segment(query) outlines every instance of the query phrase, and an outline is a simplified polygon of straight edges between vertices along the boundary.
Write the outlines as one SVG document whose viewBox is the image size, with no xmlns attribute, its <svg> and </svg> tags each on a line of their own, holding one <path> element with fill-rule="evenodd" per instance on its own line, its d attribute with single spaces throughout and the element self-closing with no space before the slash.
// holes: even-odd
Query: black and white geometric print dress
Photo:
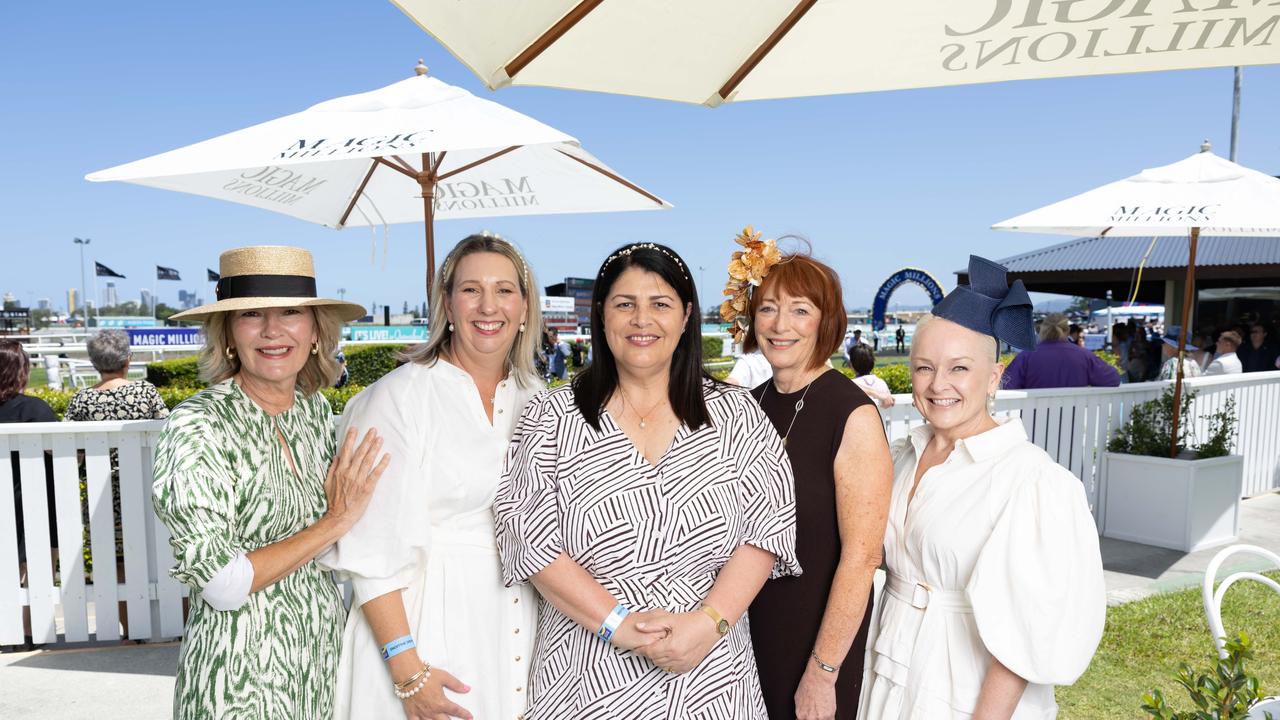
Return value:
<svg viewBox="0 0 1280 720">
<path fill-rule="evenodd" d="M 574 404 L 570 385 L 540 394 L 529 404 L 512 440 L 494 506 L 503 578 L 508 585 L 526 582 L 563 552 L 587 570 L 616 599 L 634 611 L 661 608 L 680 613 L 697 609 L 734 550 L 747 543 L 776 555 L 773 577 L 801 573 L 795 554 L 795 499 L 791 468 L 779 435 L 746 391 L 707 382 L 703 390 L 712 424 L 693 431 L 682 424 L 665 456 L 654 467 L 638 451 L 607 411 L 601 411 L 600 432 L 590 428 Z M 747 617 L 743 617 L 695 669 L 680 676 L 664 672 L 646 658 L 614 647 L 543 600 L 539 607 L 535 656 L 531 671 L 528 719 L 729 720 L 766 718 Z"/>
</svg>

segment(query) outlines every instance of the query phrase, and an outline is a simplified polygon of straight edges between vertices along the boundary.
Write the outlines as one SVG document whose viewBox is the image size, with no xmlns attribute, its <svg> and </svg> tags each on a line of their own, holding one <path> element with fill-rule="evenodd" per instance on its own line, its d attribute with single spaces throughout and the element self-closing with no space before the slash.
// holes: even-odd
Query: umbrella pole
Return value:
<svg viewBox="0 0 1280 720">
<path fill-rule="evenodd" d="M 1175 389 L 1173 404 L 1172 426 L 1170 444 L 1170 458 L 1176 457 L 1178 443 L 1183 381 L 1183 361 L 1188 332 L 1188 322 L 1190 315 L 1190 306 L 1194 298 L 1194 272 L 1200 227 L 1192 227 L 1190 237 L 1189 252 L 1179 335 L 1178 360 L 1176 364 Z"/>
<path fill-rule="evenodd" d="M 426 254 L 426 280 L 425 284 L 427 301 L 430 307 L 432 286 L 435 270 L 434 247 L 434 191 L 437 181 L 436 172 L 438 168 L 438 163 L 433 163 L 432 153 L 422 153 L 422 165 L 423 169 L 418 175 L 418 180 L 421 188 L 424 207 L 424 219 Z"/>
</svg>

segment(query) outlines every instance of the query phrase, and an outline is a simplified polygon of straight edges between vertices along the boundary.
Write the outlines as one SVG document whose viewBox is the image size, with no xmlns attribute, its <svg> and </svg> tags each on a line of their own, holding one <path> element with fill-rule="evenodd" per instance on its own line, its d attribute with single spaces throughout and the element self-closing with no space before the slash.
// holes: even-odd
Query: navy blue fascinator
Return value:
<svg viewBox="0 0 1280 720">
<path fill-rule="evenodd" d="M 1019 350 L 1034 349 L 1036 337 L 1032 315 L 1032 302 L 1022 280 L 1015 280 L 1011 287 L 1007 281 L 1007 268 L 982 257 L 971 255 L 969 263 L 969 285 L 955 287 L 932 311 L 934 315 L 949 320 L 974 331 L 991 336 Z"/>
</svg>

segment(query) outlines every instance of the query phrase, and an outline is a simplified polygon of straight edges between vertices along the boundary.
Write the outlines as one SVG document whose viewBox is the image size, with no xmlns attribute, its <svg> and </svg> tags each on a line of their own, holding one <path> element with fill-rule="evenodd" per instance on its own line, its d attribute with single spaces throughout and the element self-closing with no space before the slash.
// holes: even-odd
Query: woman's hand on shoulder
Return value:
<svg viewBox="0 0 1280 720">
<path fill-rule="evenodd" d="M 375 428 L 369 429 L 357 447 L 356 443 L 357 431 L 353 427 L 347 433 L 340 451 L 331 464 L 325 483 L 327 510 L 324 517 L 335 525 L 341 535 L 350 529 L 363 514 L 368 505 L 378 481 L 390 461 L 388 454 L 377 455 L 383 443 Z"/>
</svg>

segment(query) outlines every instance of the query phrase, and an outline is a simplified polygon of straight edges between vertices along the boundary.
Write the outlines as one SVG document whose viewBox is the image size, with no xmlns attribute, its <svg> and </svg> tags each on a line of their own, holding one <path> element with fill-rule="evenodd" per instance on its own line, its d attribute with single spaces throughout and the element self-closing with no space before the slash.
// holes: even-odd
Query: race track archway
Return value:
<svg viewBox="0 0 1280 720">
<path fill-rule="evenodd" d="M 872 308 L 872 326 L 874 331 L 881 331 L 886 327 L 885 316 L 889 299 L 900 286 L 906 283 L 913 283 L 922 287 L 929 294 L 932 305 L 936 305 L 943 299 L 944 294 L 940 284 L 929 272 L 920 269 L 907 267 L 897 271 L 886 280 L 878 290 L 875 296 Z"/>
</svg>

